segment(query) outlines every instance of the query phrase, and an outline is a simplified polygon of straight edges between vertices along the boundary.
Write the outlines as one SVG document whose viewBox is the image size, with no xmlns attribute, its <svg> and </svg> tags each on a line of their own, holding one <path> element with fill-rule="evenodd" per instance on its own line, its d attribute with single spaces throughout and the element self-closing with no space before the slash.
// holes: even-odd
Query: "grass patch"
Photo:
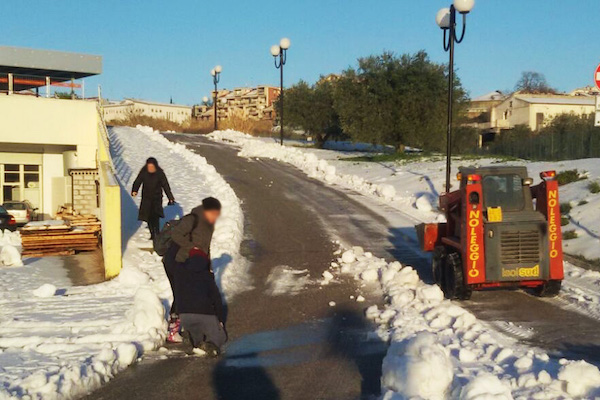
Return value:
<svg viewBox="0 0 600 400">
<path fill-rule="evenodd" d="M 378 154 L 349 157 L 342 158 L 339 160 L 346 161 L 369 162 L 386 162 L 405 161 L 409 161 L 421 159 L 424 154 L 403 153 L 378 153 Z"/>
<path fill-rule="evenodd" d="M 576 168 L 572 170 L 568 170 L 562 171 L 557 173 L 556 177 L 559 186 L 565 185 L 569 183 L 576 182 L 582 180 L 587 179 L 587 176 L 580 174 Z"/>
<path fill-rule="evenodd" d="M 565 202 L 560 204 L 560 213 L 564 215 L 569 214 L 572 208 L 571 204 L 569 202 Z"/>
<path fill-rule="evenodd" d="M 588 201 L 584 199 L 582 200 L 580 200 L 578 204 L 580 206 L 582 206 L 588 204 Z"/>
<path fill-rule="evenodd" d="M 561 226 L 565 226 L 569 224 L 570 222 L 569 218 L 566 216 L 562 215 L 561 218 Z"/>
<path fill-rule="evenodd" d="M 571 258 L 570 260 L 568 259 L 567 260 L 580 267 L 597 271 L 600 271 L 600 258 L 593 259 L 589 259 L 583 256 L 574 254 L 566 254 L 567 258 Z"/>
<path fill-rule="evenodd" d="M 578 238 L 578 235 L 576 231 L 574 230 L 568 230 L 563 232 L 563 240 L 570 240 Z"/>
<path fill-rule="evenodd" d="M 600 193 L 600 183 L 596 181 L 592 181 L 594 182 L 590 182 L 587 187 L 589 191 L 593 194 L 595 194 Z"/>
</svg>

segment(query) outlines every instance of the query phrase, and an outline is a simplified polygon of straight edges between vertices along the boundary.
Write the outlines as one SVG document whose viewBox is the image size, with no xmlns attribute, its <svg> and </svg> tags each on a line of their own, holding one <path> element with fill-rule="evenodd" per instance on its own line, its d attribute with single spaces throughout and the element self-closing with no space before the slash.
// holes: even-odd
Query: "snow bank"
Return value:
<svg viewBox="0 0 600 400">
<path fill-rule="evenodd" d="M 241 147 L 239 155 L 245 157 L 263 157 L 289 163 L 304 171 L 309 176 L 331 184 L 338 184 L 381 199 L 387 202 L 393 201 L 396 197 L 396 190 L 392 185 L 368 182 L 357 176 L 340 173 L 335 166 L 323 159 L 319 159 L 316 155 L 299 148 L 285 147 L 275 143 L 262 141 L 243 133 L 231 130 L 213 132 L 208 135 L 211 139 L 230 143 L 232 142 Z"/>
<path fill-rule="evenodd" d="M 12 232 L 8 230 L 0 231 L 0 266 L 18 267 L 23 265 L 21 258 L 21 240 L 19 231 Z"/>
<path fill-rule="evenodd" d="M 523 398 L 547 399 L 600 396 L 600 372 L 597 367 L 583 361 L 555 360 L 540 350 L 530 348 L 504 336 L 478 321 L 474 315 L 450 301 L 444 299 L 442 291 L 436 286 L 422 282 L 413 268 L 403 265 L 396 261 L 388 263 L 357 247 L 343 252 L 331 269 L 334 274 L 348 274 L 367 285 L 378 284 L 383 291 L 387 301 L 383 310 L 373 305 L 366 310 L 366 317 L 374 320 L 379 326 L 378 334 L 382 339 L 391 341 L 382 369 L 382 391 L 386 400 L 409 398 L 433 399 L 454 398 L 475 400 Z"/>
<path fill-rule="evenodd" d="M 134 179 L 148 156 L 155 156 L 165 170 L 179 205 L 164 209 L 168 218 L 180 217 L 201 202 L 202 198 L 211 195 L 219 198 L 223 205 L 223 218 L 216 228 L 211 251 L 219 282 L 229 297 L 249 288 L 246 264 L 239 254 L 243 223 L 240 205 L 232 190 L 204 159 L 177 145 L 173 145 L 151 129 L 115 128 L 110 130 L 111 151 L 122 189 L 124 254 L 122 272 L 116 279 L 96 285 L 73 287 L 58 258 L 43 258 L 18 268 L 0 268 L 0 395 L 0 399 L 22 398 L 37 399 L 65 399 L 78 398 L 95 389 L 148 352 L 156 350 L 164 343 L 167 331 L 166 309 L 172 294 L 160 257 L 147 249 L 152 248 L 147 229 L 137 221 L 137 204 L 128 194 Z M 4 250 L 11 247 L 20 250 L 19 234 L 1 232 L 0 245 Z"/>
</svg>

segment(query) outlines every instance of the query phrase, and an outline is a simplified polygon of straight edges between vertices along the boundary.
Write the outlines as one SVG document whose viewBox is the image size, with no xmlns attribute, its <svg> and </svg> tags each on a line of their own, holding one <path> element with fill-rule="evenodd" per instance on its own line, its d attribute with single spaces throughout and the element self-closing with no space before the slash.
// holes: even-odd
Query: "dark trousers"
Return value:
<svg viewBox="0 0 600 400">
<path fill-rule="evenodd" d="M 183 328 L 189 332 L 192 338 L 193 346 L 198 347 L 203 342 L 210 342 L 220 348 L 224 345 L 227 340 L 227 334 L 226 332 L 215 315 L 197 314 L 192 314 L 184 313 L 180 315 Z"/>
<path fill-rule="evenodd" d="M 154 240 L 160 231 L 160 217 L 158 214 L 152 213 L 149 217 L 147 222 L 149 230 L 151 235 L 151 239 Z"/>
<path fill-rule="evenodd" d="M 172 243 L 163 258 L 163 263 L 167 277 L 168 277 L 173 294 L 173 300 L 170 312 L 170 314 L 178 314 L 177 307 L 177 300 L 175 288 L 175 274 L 177 267 L 178 263 L 175 259 L 177 253 L 180 247 Z"/>
</svg>

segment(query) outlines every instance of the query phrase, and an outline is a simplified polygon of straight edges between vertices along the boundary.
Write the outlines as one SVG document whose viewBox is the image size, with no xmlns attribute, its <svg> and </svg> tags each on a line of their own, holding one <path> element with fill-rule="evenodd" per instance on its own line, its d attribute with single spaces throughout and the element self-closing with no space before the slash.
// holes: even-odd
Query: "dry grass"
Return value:
<svg viewBox="0 0 600 400">
<path fill-rule="evenodd" d="M 227 120 L 219 122 L 219 128 L 224 130 L 229 129 L 250 134 L 251 135 L 258 135 L 270 133 L 273 126 L 273 121 L 267 120 L 263 120 L 259 121 L 251 119 L 246 118 L 239 114 L 232 114 Z"/>
<path fill-rule="evenodd" d="M 204 120 L 204 121 L 193 119 L 181 124 L 170 120 L 140 115 L 132 113 L 124 118 L 110 122 L 111 125 L 126 126 L 134 127 L 137 125 L 149 126 L 156 130 L 163 131 L 170 131 L 200 134 L 206 134 L 213 131 L 213 120 Z M 230 129 L 254 135 L 269 134 L 273 126 L 273 122 L 268 120 L 262 121 L 251 120 L 238 114 L 230 116 L 228 120 L 218 122 L 220 130 Z"/>
</svg>

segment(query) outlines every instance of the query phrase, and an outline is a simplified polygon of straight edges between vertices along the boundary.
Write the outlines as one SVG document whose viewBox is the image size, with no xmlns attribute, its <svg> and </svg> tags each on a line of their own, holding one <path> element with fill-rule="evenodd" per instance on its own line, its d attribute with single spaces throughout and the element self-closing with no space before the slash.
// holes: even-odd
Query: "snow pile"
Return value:
<svg viewBox="0 0 600 400">
<path fill-rule="evenodd" d="M 385 340 L 390 339 L 391 343 L 383 363 L 382 376 L 382 387 L 385 399 L 418 398 L 426 399 L 455 398 L 474 400 L 524 398 L 551 399 L 563 397 L 587 397 L 600 396 L 600 372 L 597 367 L 583 361 L 553 360 L 543 351 L 529 348 L 500 334 L 478 321 L 474 315 L 450 301 L 445 300 L 439 287 L 422 282 L 413 268 L 403 265 L 396 261 L 388 263 L 357 246 L 342 253 L 332 271 L 343 274 L 348 274 L 368 285 L 378 284 L 384 292 L 387 303 L 383 310 L 373 305 L 366 310 L 366 316 L 374 320 L 379 326 L 378 334 Z"/>
<path fill-rule="evenodd" d="M 38 288 L 36 289 L 32 292 L 35 297 L 39 297 L 43 298 L 50 297 L 54 296 L 56 294 L 57 290 L 56 286 L 53 285 L 48 283 L 45 283 Z"/>
<path fill-rule="evenodd" d="M 158 158 L 159 163 L 164 170 L 170 182 L 177 201 L 181 202 L 186 213 L 201 203 L 203 197 L 212 196 L 220 200 L 223 207 L 221 216 L 215 228 L 211 245 L 212 266 L 218 279 L 219 284 L 227 297 L 232 296 L 237 293 L 250 289 L 248 270 L 249 265 L 239 252 L 240 246 L 243 239 L 243 229 L 244 219 L 239 200 L 233 190 L 212 165 L 208 164 L 205 158 L 187 149 L 185 145 L 171 142 L 152 128 L 137 125 L 136 130 L 142 132 L 155 143 L 151 150 L 147 149 L 144 153 Z M 168 151 L 162 157 L 158 157 L 155 149 L 158 145 Z M 138 159 L 139 168 L 143 167 L 146 157 L 139 154 Z M 207 190 L 197 190 L 201 183 L 205 185 Z M 165 161 L 169 159 L 169 164 L 161 163 L 161 159 Z M 186 198 L 181 198 L 182 192 Z M 138 153 L 142 150 L 136 148 Z"/>
<path fill-rule="evenodd" d="M 21 240 L 19 231 L 12 232 L 8 230 L 0 231 L 0 266 L 18 267 L 23 265 L 21 258 Z"/>
<path fill-rule="evenodd" d="M 453 380 L 453 366 L 448 352 L 437 340 L 435 335 L 427 332 L 422 332 L 409 339 L 399 342 L 394 342 L 390 347 L 386 356 L 383 361 L 382 376 L 382 385 L 387 388 L 407 398 L 417 397 L 426 399 L 435 398 L 444 398 Z"/>
<path fill-rule="evenodd" d="M 178 146 L 173 147 L 155 132 L 130 128 L 115 128 L 110 130 L 111 152 L 122 188 L 123 266 L 121 274 L 113 280 L 96 285 L 73 287 L 58 258 L 33 259 L 24 267 L 0 269 L 0 398 L 61 399 L 79 398 L 95 389 L 148 352 L 159 349 L 165 341 L 167 330 L 166 309 L 172 294 L 160 257 L 149 250 L 152 246 L 146 226 L 137 221 L 137 204 L 128 194 L 134 179 L 148 156 L 156 156 L 166 173 L 179 205 L 165 208 L 167 218 L 180 217 L 208 195 L 219 197 L 223 204 L 223 222 L 217 226 L 212 251 L 220 284 L 230 296 L 249 287 L 242 262 L 238 259 L 242 222 L 239 202 L 227 184 L 203 159 Z M 0 246 L 20 248 L 19 235 L 3 232 L 0 239 Z"/>
</svg>

